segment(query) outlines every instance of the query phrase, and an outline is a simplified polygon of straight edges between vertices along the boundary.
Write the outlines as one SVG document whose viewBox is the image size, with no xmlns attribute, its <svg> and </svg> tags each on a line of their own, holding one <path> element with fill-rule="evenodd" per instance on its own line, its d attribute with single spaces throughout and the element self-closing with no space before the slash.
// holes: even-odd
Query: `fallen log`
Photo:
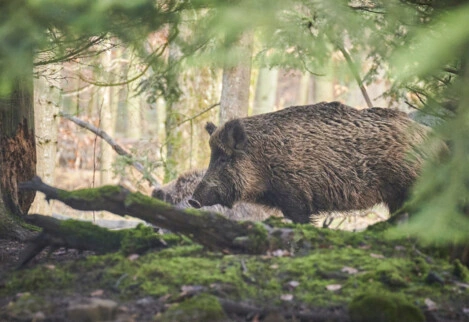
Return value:
<svg viewBox="0 0 469 322">
<path fill-rule="evenodd" d="M 184 210 L 176 208 L 162 201 L 137 193 L 133 193 L 121 186 L 109 186 L 71 191 L 62 190 L 46 184 L 38 177 L 34 177 L 31 181 L 20 183 L 19 188 L 25 190 L 34 190 L 44 193 L 46 200 L 58 200 L 75 209 L 82 210 L 97 211 L 106 210 L 118 215 L 129 215 L 143 220 L 154 225 L 188 237 L 195 242 L 200 244 L 209 250 L 230 253 L 262 254 L 270 250 L 281 248 L 288 248 L 293 238 L 293 230 L 284 228 L 273 228 L 265 224 L 256 222 L 238 222 L 230 220 L 217 213 L 188 209 Z M 53 235 L 53 230 L 49 229 L 48 233 Z"/>
<path fill-rule="evenodd" d="M 114 252 L 121 250 L 126 254 L 137 253 L 142 253 L 150 249 L 160 249 L 168 247 L 164 239 L 160 239 L 161 235 L 154 234 L 152 227 L 138 227 L 133 229 L 119 230 L 109 230 L 88 222 L 69 219 L 67 220 L 61 220 L 48 216 L 33 214 L 25 217 L 25 221 L 43 229 L 36 237 L 30 239 L 28 245 L 21 255 L 17 267 L 21 268 L 46 248 L 50 247 L 51 251 L 61 248 L 76 249 L 80 251 L 92 251 L 99 254 Z"/>
</svg>

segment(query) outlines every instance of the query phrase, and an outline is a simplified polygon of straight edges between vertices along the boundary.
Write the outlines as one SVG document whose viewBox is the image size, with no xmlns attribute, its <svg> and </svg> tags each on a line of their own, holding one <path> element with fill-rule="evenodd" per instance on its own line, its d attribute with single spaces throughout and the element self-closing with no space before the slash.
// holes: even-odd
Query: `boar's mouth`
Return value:
<svg viewBox="0 0 469 322">
<path fill-rule="evenodd" d="M 214 189 L 202 189 L 204 188 L 198 189 L 196 188 L 193 195 L 188 201 L 191 206 L 198 209 L 205 206 L 210 206 L 218 204 L 232 209 L 233 203 L 228 200 L 224 200 L 217 191 L 214 191 Z"/>
</svg>

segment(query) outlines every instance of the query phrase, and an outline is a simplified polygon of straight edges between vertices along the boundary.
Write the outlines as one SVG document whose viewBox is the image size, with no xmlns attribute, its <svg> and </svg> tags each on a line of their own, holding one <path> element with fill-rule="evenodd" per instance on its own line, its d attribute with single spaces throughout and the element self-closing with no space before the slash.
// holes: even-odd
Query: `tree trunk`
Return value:
<svg viewBox="0 0 469 322">
<path fill-rule="evenodd" d="M 136 90 L 129 85 L 128 91 L 127 102 L 127 113 L 128 125 L 126 131 L 126 137 L 133 139 L 141 139 L 142 135 L 142 124 L 141 113 L 143 112 L 141 106 L 142 106 L 141 97 L 138 95 Z"/>
<path fill-rule="evenodd" d="M 117 112 L 117 101 L 115 97 L 115 87 L 111 86 L 106 86 L 101 88 L 102 98 L 102 104 L 100 112 L 100 128 L 107 132 L 111 137 L 115 137 L 115 116 Z M 111 170 L 115 155 L 110 145 L 103 140 L 101 141 L 100 170 L 100 184 L 103 185 L 111 184 L 113 171 Z M 110 76 L 114 74 L 111 69 L 113 56 L 113 50 L 108 50 L 104 56 L 103 65 L 110 69 L 108 72 Z M 109 84 L 113 83 L 113 77 L 111 76 L 106 79 Z"/>
<path fill-rule="evenodd" d="M 234 66 L 225 66 L 222 79 L 222 90 L 220 102 L 220 118 L 219 123 L 222 124 L 231 119 L 248 116 L 249 94 L 251 70 L 252 40 L 252 34 L 246 32 L 239 41 L 239 49 L 240 55 L 238 65 Z"/>
<path fill-rule="evenodd" d="M 298 100 L 297 105 L 306 105 L 309 103 L 309 99 L 310 79 L 310 73 L 306 72 L 305 71 L 302 75 L 300 80 L 300 84 L 298 94 Z"/>
<path fill-rule="evenodd" d="M 259 71 L 254 101 L 253 112 L 254 115 L 259 114 L 271 112 L 274 110 L 277 90 L 278 76 L 278 69 L 261 68 Z"/>
<path fill-rule="evenodd" d="M 177 178 L 177 147 L 180 146 L 180 142 L 182 139 L 182 135 L 178 127 L 177 127 L 179 115 L 178 110 L 179 110 L 178 105 L 179 97 L 171 93 L 171 89 L 165 96 L 166 107 L 165 112 L 165 137 L 166 153 L 164 165 L 164 182 L 168 182 Z M 181 55 L 179 47 L 175 44 L 171 42 L 169 49 L 168 65 L 172 66 L 171 74 L 168 78 L 168 88 L 174 89 L 179 87 L 179 81 L 178 77 L 179 73 L 179 69 L 177 66 L 177 62 Z"/>
<path fill-rule="evenodd" d="M 0 207 L 0 236 L 15 239 L 23 239 L 28 236 L 28 231 L 22 225 L 21 215 L 27 214 L 36 193 L 28 192 L 18 192 L 18 183 L 29 180 L 36 174 L 36 159 L 33 104 L 33 80 L 32 73 L 14 82 L 11 92 L 0 97 L 0 192 L 3 203 Z M 32 57 L 30 70 L 32 71 Z"/>
<path fill-rule="evenodd" d="M 37 158 L 36 173 L 43 178 L 44 182 L 52 185 L 55 184 L 55 172 L 58 132 L 58 119 L 59 107 L 61 104 L 61 99 L 60 80 L 51 76 L 49 79 L 40 78 L 34 81 L 35 91 L 34 115 L 36 136 Z M 30 213 L 38 213 L 46 215 L 51 215 L 53 201 L 47 202 L 42 195 L 37 194 L 31 207 Z"/>
</svg>

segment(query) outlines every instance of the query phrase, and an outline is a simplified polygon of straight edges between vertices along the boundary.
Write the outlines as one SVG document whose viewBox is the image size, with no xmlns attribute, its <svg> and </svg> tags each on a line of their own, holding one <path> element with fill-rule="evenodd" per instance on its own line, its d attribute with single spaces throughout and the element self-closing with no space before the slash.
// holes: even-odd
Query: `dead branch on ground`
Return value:
<svg viewBox="0 0 469 322">
<path fill-rule="evenodd" d="M 230 253 L 263 254 L 269 250 L 273 250 L 290 245 L 293 239 L 293 230 L 284 228 L 273 228 L 261 223 L 246 222 L 238 222 L 230 220 L 217 213 L 200 211 L 194 209 L 186 210 L 178 209 L 159 200 L 138 193 L 133 193 L 121 186 L 109 186 L 71 191 L 62 190 L 45 184 L 38 176 L 29 181 L 21 183 L 19 189 L 40 191 L 46 195 L 46 200 L 54 199 L 60 201 L 73 208 L 80 210 L 97 211 L 106 210 L 118 215 L 129 215 L 143 220 L 154 225 L 186 236 L 210 250 Z M 55 228 L 51 228 L 48 232 L 53 235 Z M 43 227 L 39 221 L 37 225 Z"/>
</svg>

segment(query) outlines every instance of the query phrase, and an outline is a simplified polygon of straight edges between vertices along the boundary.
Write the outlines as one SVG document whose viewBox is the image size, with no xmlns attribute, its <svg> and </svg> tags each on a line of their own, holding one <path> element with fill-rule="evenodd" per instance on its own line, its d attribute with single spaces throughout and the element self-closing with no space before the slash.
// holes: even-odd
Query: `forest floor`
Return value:
<svg viewBox="0 0 469 322">
<path fill-rule="evenodd" d="M 0 321 L 179 321 L 338 321 L 469 321 L 469 270 L 458 261 L 451 260 L 449 249 L 426 246 L 406 237 L 390 237 L 388 224 L 378 222 L 387 216 L 378 208 L 369 211 L 366 216 L 337 217 L 330 227 L 342 229 L 325 229 L 309 225 L 293 225 L 274 218 L 266 224 L 293 229 L 295 235 L 294 242 L 261 255 L 240 255 L 208 251 L 188 238 L 169 233 L 158 236 L 169 246 L 162 250 L 151 250 L 142 254 L 119 252 L 101 255 L 90 252 L 60 249 L 48 253 L 44 251 L 20 270 L 14 269 L 28 244 L 0 239 Z M 89 182 L 82 188 L 89 187 L 90 174 L 77 171 L 56 178 L 60 189 L 76 189 L 72 182 Z M 93 220 L 94 214 L 77 213 L 55 201 L 54 213 L 82 220 Z M 94 222 L 106 226 L 112 221 L 122 225 L 135 221 L 112 215 L 99 217 Z M 138 226 L 139 230 L 152 230 L 147 226 Z"/>
<path fill-rule="evenodd" d="M 238 255 L 209 252 L 186 238 L 170 234 L 162 235 L 170 247 L 160 251 L 150 251 L 141 255 L 117 253 L 103 255 L 60 249 L 48 254 L 44 252 L 21 270 L 15 270 L 14 266 L 25 247 L 23 243 L 0 240 L 0 321 L 469 321 L 469 271 L 457 261 L 450 262 L 443 251 L 419 245 L 409 238 L 389 239 L 383 229 L 384 225 L 379 224 L 372 230 L 353 232 L 317 228 L 310 225 L 288 225 L 298 236 L 295 245 L 260 255 Z"/>
</svg>

